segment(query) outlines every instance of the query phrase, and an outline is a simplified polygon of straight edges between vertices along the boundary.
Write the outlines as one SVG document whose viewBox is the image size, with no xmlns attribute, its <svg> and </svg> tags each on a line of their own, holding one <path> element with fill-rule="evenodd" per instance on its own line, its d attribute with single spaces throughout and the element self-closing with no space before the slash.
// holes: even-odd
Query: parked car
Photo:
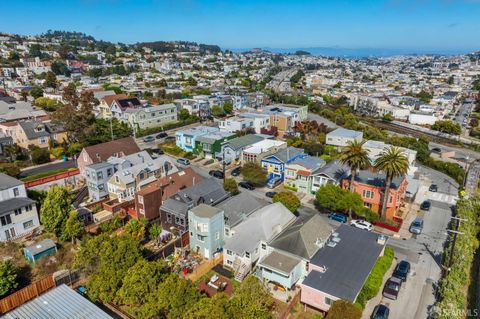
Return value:
<svg viewBox="0 0 480 319">
<path fill-rule="evenodd" d="M 175 141 L 176 139 L 176 137 L 174 136 L 167 136 L 164 140 L 167 142 L 171 141 Z"/>
<path fill-rule="evenodd" d="M 382 304 L 377 304 L 379 305 L 376 305 L 372 313 L 371 318 L 372 319 L 388 319 L 389 315 L 389 308 L 386 306 Z"/>
<path fill-rule="evenodd" d="M 405 282 L 407 279 L 408 274 L 410 271 L 410 264 L 408 261 L 404 260 L 401 260 L 397 265 L 394 271 L 392 276 L 400 279 Z"/>
<path fill-rule="evenodd" d="M 425 211 L 429 211 L 431 206 L 431 202 L 427 200 L 425 200 L 425 202 L 424 200 L 420 206 L 420 209 Z"/>
<path fill-rule="evenodd" d="M 156 139 L 152 136 L 147 136 L 143 138 L 143 142 L 147 143 L 150 142 L 154 141 Z"/>
<path fill-rule="evenodd" d="M 164 151 L 160 148 L 155 148 L 157 149 L 152 149 L 151 151 L 153 154 L 162 155 L 164 154 Z"/>
<path fill-rule="evenodd" d="M 209 175 L 219 179 L 223 179 L 224 177 L 224 175 L 222 171 L 218 170 L 211 170 L 210 172 L 209 170 Z"/>
<path fill-rule="evenodd" d="M 421 234 L 423 230 L 424 221 L 423 218 L 417 216 L 410 226 L 409 231 L 414 234 Z"/>
<path fill-rule="evenodd" d="M 273 177 L 275 178 L 271 178 L 267 183 L 267 186 L 271 189 L 272 189 L 281 184 L 282 181 L 280 177 Z"/>
<path fill-rule="evenodd" d="M 241 171 L 241 167 L 237 167 L 235 168 L 231 171 L 231 175 L 234 176 L 239 176 Z"/>
<path fill-rule="evenodd" d="M 244 182 L 240 182 L 238 185 L 243 188 L 250 190 L 254 190 L 255 188 L 250 182 L 242 181 Z"/>
<path fill-rule="evenodd" d="M 435 184 L 431 184 L 429 188 L 429 191 L 433 192 L 437 192 L 438 190 L 438 186 Z"/>
<path fill-rule="evenodd" d="M 347 221 L 347 216 L 341 213 L 331 212 L 328 216 L 329 219 L 337 221 L 342 223 L 346 223 Z"/>
<path fill-rule="evenodd" d="M 273 198 L 277 193 L 278 192 L 269 191 L 271 192 L 266 192 L 266 197 L 271 198 Z"/>
<path fill-rule="evenodd" d="M 398 278 L 394 277 L 390 277 L 385 284 L 382 294 L 385 297 L 394 300 L 396 300 L 400 291 L 402 283 L 402 280 Z"/>
<path fill-rule="evenodd" d="M 154 137 L 157 139 L 159 139 L 167 137 L 169 135 L 165 132 L 161 132 Z"/>
<path fill-rule="evenodd" d="M 179 158 L 178 160 L 177 158 L 177 163 L 187 166 L 188 165 L 190 165 L 190 161 L 188 159 L 184 158 Z"/>
<path fill-rule="evenodd" d="M 366 221 L 362 220 L 352 220 L 350 223 L 351 226 L 361 229 L 369 231 L 372 231 L 373 229 L 373 225 L 370 223 Z"/>
</svg>

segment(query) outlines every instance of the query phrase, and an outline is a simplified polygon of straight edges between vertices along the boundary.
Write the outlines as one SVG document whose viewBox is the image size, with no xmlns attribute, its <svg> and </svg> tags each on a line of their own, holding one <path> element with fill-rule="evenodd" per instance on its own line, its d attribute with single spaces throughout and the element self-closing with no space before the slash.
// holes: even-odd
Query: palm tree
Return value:
<svg viewBox="0 0 480 319">
<path fill-rule="evenodd" d="M 383 151 L 375 161 L 375 168 L 385 173 L 386 175 L 385 191 L 384 194 L 382 207 L 381 212 L 381 217 L 386 219 L 386 213 L 387 205 L 389 198 L 389 192 L 393 178 L 398 176 L 402 176 L 407 174 L 409 168 L 409 164 L 408 159 L 404 152 L 397 147 L 393 146 L 390 149 Z"/>
<path fill-rule="evenodd" d="M 369 150 L 363 148 L 365 141 L 360 141 L 354 140 L 349 142 L 348 142 L 346 147 L 342 150 L 340 154 L 339 159 L 341 163 L 350 167 L 351 171 L 351 178 L 349 187 L 349 191 L 353 193 L 354 186 L 354 182 L 356 174 L 359 169 L 364 169 L 370 166 L 370 161 L 368 156 Z M 351 209 L 349 209 L 349 218 L 352 219 L 351 213 Z"/>
</svg>

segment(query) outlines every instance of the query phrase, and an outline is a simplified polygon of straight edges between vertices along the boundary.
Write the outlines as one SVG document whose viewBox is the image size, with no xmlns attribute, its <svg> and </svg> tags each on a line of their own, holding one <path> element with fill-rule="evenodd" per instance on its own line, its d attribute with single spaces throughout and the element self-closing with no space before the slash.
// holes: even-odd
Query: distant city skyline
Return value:
<svg viewBox="0 0 480 319">
<path fill-rule="evenodd" d="M 60 2 L 50 0 L 44 1 L 22 0 L 2 2 L 2 10 L 9 17 L 0 20 L 0 32 L 30 35 L 43 33 L 50 29 L 83 32 L 101 40 L 128 43 L 165 40 L 181 40 L 218 45 L 223 48 L 233 49 L 257 47 L 278 49 L 307 48 L 322 48 L 399 50 L 405 53 L 463 53 L 480 50 L 480 0 L 362 0 L 358 1 L 338 0 L 278 1 L 260 0 L 228 1 L 204 0 L 142 0 L 138 1 L 118 0 L 76 0 Z"/>
</svg>

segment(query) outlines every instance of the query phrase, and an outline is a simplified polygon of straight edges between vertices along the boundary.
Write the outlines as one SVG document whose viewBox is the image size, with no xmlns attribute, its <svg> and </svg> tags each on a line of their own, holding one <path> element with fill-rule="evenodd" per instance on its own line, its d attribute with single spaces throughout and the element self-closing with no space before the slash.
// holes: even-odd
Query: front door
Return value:
<svg viewBox="0 0 480 319">
<path fill-rule="evenodd" d="M 9 240 L 10 240 L 16 236 L 16 233 L 14 228 L 10 228 L 9 230 L 5 230 L 6 239 Z"/>
</svg>

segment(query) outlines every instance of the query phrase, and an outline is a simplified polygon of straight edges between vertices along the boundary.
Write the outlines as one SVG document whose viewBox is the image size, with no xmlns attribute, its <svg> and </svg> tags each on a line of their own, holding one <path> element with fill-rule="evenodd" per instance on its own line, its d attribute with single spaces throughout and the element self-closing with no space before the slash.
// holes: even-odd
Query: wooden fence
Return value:
<svg viewBox="0 0 480 319">
<path fill-rule="evenodd" d="M 51 275 L 41 279 L 18 291 L 0 300 L 0 314 L 3 314 L 23 304 L 28 301 L 33 299 L 39 296 L 39 295 L 52 288 L 55 287 L 55 283 Z"/>
<path fill-rule="evenodd" d="M 26 188 L 31 188 L 40 185 L 70 177 L 81 174 L 78 168 L 75 169 L 72 169 L 67 171 L 55 174 L 37 179 L 30 181 L 28 181 L 24 183 Z"/>
<path fill-rule="evenodd" d="M 288 303 L 286 308 L 280 313 L 277 316 L 278 319 L 284 319 L 288 318 L 289 315 L 292 310 L 300 301 L 300 297 L 301 293 L 299 292 L 296 293 L 296 294 L 289 303 Z"/>
</svg>

